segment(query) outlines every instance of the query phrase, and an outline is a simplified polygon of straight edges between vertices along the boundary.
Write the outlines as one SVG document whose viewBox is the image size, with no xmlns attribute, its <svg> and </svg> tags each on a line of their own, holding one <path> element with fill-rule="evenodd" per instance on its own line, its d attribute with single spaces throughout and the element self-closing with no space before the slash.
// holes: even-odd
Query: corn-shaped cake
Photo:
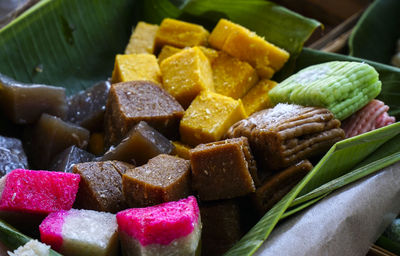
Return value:
<svg viewBox="0 0 400 256">
<path fill-rule="evenodd" d="M 308 67 L 291 76 L 272 89 L 269 93 L 270 100 L 273 104 L 282 103 L 292 103 L 307 106 L 315 106 L 327 108 L 334 114 L 337 119 L 342 120 L 346 118 L 364 106 L 379 94 L 381 90 L 381 83 L 379 80 L 379 76 L 375 69 L 369 65 L 364 63 L 340 61 L 334 61 Z"/>
</svg>

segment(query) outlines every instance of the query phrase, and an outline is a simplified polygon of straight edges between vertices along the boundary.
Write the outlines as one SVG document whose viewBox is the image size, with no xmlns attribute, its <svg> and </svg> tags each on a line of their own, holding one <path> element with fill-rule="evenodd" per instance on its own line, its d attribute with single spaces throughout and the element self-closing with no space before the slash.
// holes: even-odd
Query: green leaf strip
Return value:
<svg viewBox="0 0 400 256">
<path fill-rule="evenodd" d="M 291 208 L 284 213 L 280 218 L 281 220 L 290 216 L 312 205 L 316 203 L 327 196 L 327 195 L 331 193 L 328 192 L 326 193 L 321 195 L 310 200 L 305 203 L 304 203 L 297 207 L 293 208 Z M 293 204 L 292 202 L 292 204 L 291 207 Z"/>
<path fill-rule="evenodd" d="M 0 241 L 6 246 L 10 249 L 13 250 L 17 249 L 19 246 L 23 246 L 24 245 L 31 240 L 31 238 L 21 233 L 17 230 L 2 220 L 0 218 Z M 50 256 L 60 256 L 62 255 L 58 253 L 51 249 L 50 250 Z"/>
<path fill-rule="evenodd" d="M 348 173 L 321 186 L 306 194 L 295 199 L 290 206 L 292 207 L 301 204 L 310 200 L 314 200 L 326 194 L 362 178 L 378 171 L 385 167 L 386 167 L 400 160 L 400 151 L 391 155 L 378 160 L 371 163 L 362 167 L 356 169 Z"/>
</svg>

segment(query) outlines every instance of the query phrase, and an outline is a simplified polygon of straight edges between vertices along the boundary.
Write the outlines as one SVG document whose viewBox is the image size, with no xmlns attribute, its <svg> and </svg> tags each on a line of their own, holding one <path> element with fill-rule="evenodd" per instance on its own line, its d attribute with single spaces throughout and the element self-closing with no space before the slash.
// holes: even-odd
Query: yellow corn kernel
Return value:
<svg viewBox="0 0 400 256">
<path fill-rule="evenodd" d="M 253 67 L 246 62 L 241 61 L 237 58 L 231 56 L 223 52 L 219 52 L 218 57 L 214 60 L 212 65 L 213 75 L 213 80 L 214 84 L 215 92 L 219 93 L 223 95 L 231 97 L 235 99 L 241 98 L 252 86 L 256 84 L 258 80 L 258 76 L 256 72 Z"/>
<path fill-rule="evenodd" d="M 149 80 L 161 84 L 161 74 L 160 69 L 155 56 L 151 54 L 130 54 L 128 55 L 118 55 L 116 56 L 114 68 L 112 76 L 112 82 L 114 83 L 130 81 L 139 80 Z"/>
<path fill-rule="evenodd" d="M 270 80 L 266 79 L 264 79 L 260 81 L 253 87 L 252 87 L 242 99 L 243 104 L 247 115 L 249 116 L 254 113 L 266 108 L 272 107 L 272 106 L 269 100 L 268 93 L 271 89 L 277 85 L 277 82 Z"/>
<path fill-rule="evenodd" d="M 148 53 L 152 54 L 153 52 L 154 54 L 155 37 L 159 27 L 158 25 L 149 24 L 144 22 L 138 22 L 130 38 L 128 45 L 127 45 L 125 50 L 125 54 Z"/>
<path fill-rule="evenodd" d="M 185 49 L 163 60 L 160 66 L 163 82 L 163 86 L 171 95 L 175 97 L 180 104 L 185 108 L 189 106 L 192 100 L 203 90 L 214 90 L 211 66 L 208 60 L 201 50 L 197 47 Z"/>
<path fill-rule="evenodd" d="M 241 100 L 235 100 L 232 98 L 208 91 L 203 91 L 195 98 L 190 106 L 185 112 L 180 124 L 180 130 L 181 140 L 185 143 L 189 145 L 195 146 L 201 143 L 206 143 L 220 140 L 221 138 L 230 127 L 232 125 L 238 121 L 246 117 L 245 111 Z"/>
<path fill-rule="evenodd" d="M 208 40 L 209 32 L 203 27 L 199 25 L 177 20 L 169 18 L 165 18 L 160 25 L 159 29 L 156 34 L 155 42 L 156 46 L 156 49 L 161 49 L 165 45 L 171 45 L 179 48 L 196 46 L 199 45 L 206 45 Z"/>
<path fill-rule="evenodd" d="M 191 147 L 182 143 L 178 141 L 173 141 L 172 143 L 174 146 L 175 147 L 173 152 L 171 153 L 178 156 L 184 159 L 190 160 L 190 153 Z"/>
</svg>

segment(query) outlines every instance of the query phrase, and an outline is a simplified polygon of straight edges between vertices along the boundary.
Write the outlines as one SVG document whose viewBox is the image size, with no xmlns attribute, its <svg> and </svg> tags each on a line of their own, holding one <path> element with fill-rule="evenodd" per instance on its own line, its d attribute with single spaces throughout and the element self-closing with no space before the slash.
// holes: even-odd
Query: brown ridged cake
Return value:
<svg viewBox="0 0 400 256">
<path fill-rule="evenodd" d="M 310 107 L 305 107 L 297 105 L 283 104 L 278 104 L 273 108 L 260 111 L 252 115 L 248 118 L 240 121 L 233 125 L 227 132 L 226 137 L 231 138 L 243 136 L 247 137 L 256 159 L 259 166 L 268 171 L 274 171 L 279 170 L 294 164 L 300 160 L 321 154 L 325 152 L 335 143 L 344 138 L 344 133 L 340 126 L 340 121 L 334 118 L 333 114 L 328 110 L 324 108 Z"/>
</svg>

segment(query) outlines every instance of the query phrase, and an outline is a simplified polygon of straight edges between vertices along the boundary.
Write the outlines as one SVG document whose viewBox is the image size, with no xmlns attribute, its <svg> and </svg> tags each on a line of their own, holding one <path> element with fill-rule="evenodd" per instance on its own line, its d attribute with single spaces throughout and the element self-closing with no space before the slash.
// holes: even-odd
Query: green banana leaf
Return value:
<svg viewBox="0 0 400 256">
<path fill-rule="evenodd" d="M 400 21 L 399 17 L 400 9 L 400 1 L 396 0 L 375 0 L 373 4 L 365 11 L 355 27 L 349 39 L 349 45 L 350 55 L 353 56 L 370 60 L 387 64 L 389 64 L 392 57 L 396 51 L 396 43 L 400 36 Z"/>
<path fill-rule="evenodd" d="M 377 245 L 389 251 L 398 255 L 400 254 L 400 245 L 399 243 L 394 241 L 390 239 L 387 236 L 383 235 L 381 237 L 380 236 L 376 242 Z"/>
<path fill-rule="evenodd" d="M 356 168 L 351 171 L 340 177 L 325 183 L 317 188 L 311 191 L 304 195 L 298 197 L 292 202 L 291 206 L 295 206 L 301 204 L 310 200 L 314 200 L 350 183 L 373 173 L 380 170 L 385 167 L 394 163 L 400 160 L 400 135 L 398 135 L 391 139 L 376 150 L 373 155 L 367 158 L 356 166 Z"/>
<path fill-rule="evenodd" d="M 240 24 L 247 25 L 276 44 L 285 47 L 290 53 L 297 55 L 301 50 L 303 44 L 320 23 L 314 20 L 307 19 L 284 8 L 263 0 L 240 0 L 186 1 L 182 11 L 166 0 L 148 0 L 144 1 L 124 0 L 104 0 L 100 2 L 93 0 L 42 0 L 40 3 L 0 31 L 0 72 L 23 82 L 29 82 L 49 84 L 66 87 L 69 93 L 74 93 L 90 86 L 97 81 L 107 79 L 111 74 L 116 53 L 123 52 L 129 38 L 133 26 L 138 20 L 142 20 L 158 23 L 165 17 L 173 17 L 193 21 L 208 21 L 205 27 L 212 28 L 220 17 L 227 17 Z M 281 21 L 278 17 L 285 17 L 285 22 Z"/>
<path fill-rule="evenodd" d="M 310 65 L 332 60 L 360 60 L 338 55 L 333 55 L 305 49 L 300 53 L 303 44 L 319 23 L 296 14 L 274 4 L 261 0 L 210 0 L 174 1 L 180 3 L 180 9 L 166 0 L 148 0 L 144 1 L 124 0 L 104 0 L 100 2 L 95 0 L 42 0 L 39 4 L 0 31 L 0 72 L 24 82 L 46 83 L 65 87 L 70 94 L 92 85 L 96 81 L 105 79 L 111 75 L 115 54 L 123 52 L 133 26 L 139 19 L 157 23 L 164 17 L 173 17 L 200 23 L 210 29 L 220 17 L 225 17 L 252 29 L 275 44 L 283 47 L 295 57 L 299 55 L 296 65 L 293 59 L 286 68 L 287 72 Z M 225 255 L 251 255 L 268 236 L 280 218 L 291 215 L 285 212 L 297 196 L 304 195 L 327 182 L 344 174 L 369 155 L 380 146 L 395 136 L 400 130 L 398 124 L 336 144 L 304 179 L 260 220 L 250 232 Z M 380 73 L 384 86 L 380 97 L 392 108 L 391 113 L 400 114 L 400 101 L 396 97 L 400 97 L 396 82 L 400 80 L 400 70 L 381 65 L 374 65 Z M 324 195 L 312 198 L 301 205 L 302 209 L 321 199 Z M 334 168 L 329 164 L 339 159 L 341 163 Z M 348 153 L 353 153 L 353 158 L 344 158 Z M 382 157 L 383 165 L 391 163 Z M 9 232 L 0 228 L 0 235 Z"/>
<path fill-rule="evenodd" d="M 12 251 L 23 245 L 33 239 L 21 233 L 17 230 L 2 220 L 0 218 L 0 239 L 3 244 Z M 56 252 L 55 251 L 50 249 L 50 253 L 49 256 L 62 256 Z"/>
</svg>

